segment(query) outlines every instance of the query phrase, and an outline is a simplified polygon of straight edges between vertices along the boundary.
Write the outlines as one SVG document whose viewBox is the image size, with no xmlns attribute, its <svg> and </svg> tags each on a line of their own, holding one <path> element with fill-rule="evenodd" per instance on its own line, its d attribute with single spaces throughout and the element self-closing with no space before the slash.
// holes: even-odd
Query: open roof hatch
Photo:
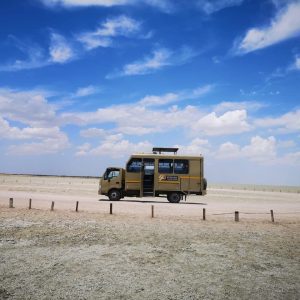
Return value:
<svg viewBox="0 0 300 300">
<path fill-rule="evenodd" d="M 158 154 L 156 153 L 161 154 L 163 152 L 170 152 L 175 154 L 173 155 L 177 154 L 177 152 L 179 148 L 168 148 L 158 147 L 154 147 L 152 150 L 154 154 Z"/>
</svg>

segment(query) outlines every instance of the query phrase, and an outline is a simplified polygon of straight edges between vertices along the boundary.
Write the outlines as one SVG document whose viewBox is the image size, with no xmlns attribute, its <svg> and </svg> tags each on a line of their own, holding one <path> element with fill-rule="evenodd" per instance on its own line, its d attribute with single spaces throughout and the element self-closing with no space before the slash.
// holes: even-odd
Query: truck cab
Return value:
<svg viewBox="0 0 300 300">
<path fill-rule="evenodd" d="M 106 195 L 107 196 L 112 200 L 118 200 L 123 197 L 123 193 L 122 192 L 124 184 L 125 170 L 122 168 L 112 167 L 108 167 L 110 168 L 107 168 L 103 175 L 101 179 L 100 178 L 99 190 L 98 194 Z"/>
<path fill-rule="evenodd" d="M 100 180 L 100 184 L 98 194 L 104 195 L 108 196 L 111 201 L 120 199 L 126 196 L 131 197 L 149 197 L 163 196 L 167 197 L 168 201 L 174 203 L 178 203 L 183 197 L 191 194 L 202 195 L 206 194 L 207 181 L 204 177 L 204 167 L 203 163 L 204 159 L 201 155 L 197 156 L 181 156 L 177 155 L 178 148 L 153 148 L 153 154 L 143 154 L 145 153 L 131 155 L 126 165 L 126 168 L 111 167 L 107 168 Z M 163 152 L 173 152 L 173 155 L 167 154 Z"/>
</svg>

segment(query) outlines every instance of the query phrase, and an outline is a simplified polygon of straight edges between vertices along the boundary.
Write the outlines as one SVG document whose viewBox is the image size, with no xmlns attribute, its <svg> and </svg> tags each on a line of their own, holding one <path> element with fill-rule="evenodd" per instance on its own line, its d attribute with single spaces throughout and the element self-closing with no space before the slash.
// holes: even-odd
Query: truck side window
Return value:
<svg viewBox="0 0 300 300">
<path fill-rule="evenodd" d="M 104 176 L 103 174 L 104 180 L 110 179 L 114 177 L 118 177 L 120 173 L 120 170 L 115 170 L 107 169 L 104 174 Z"/>
<path fill-rule="evenodd" d="M 136 173 L 141 171 L 142 161 L 140 158 L 133 158 L 128 162 L 127 167 L 127 171 L 130 172 L 136 172 Z"/>
<path fill-rule="evenodd" d="M 173 160 L 171 159 L 159 159 L 158 166 L 158 172 L 161 173 L 173 173 Z"/>
<path fill-rule="evenodd" d="M 177 174 L 188 174 L 189 172 L 189 161 L 187 160 L 176 160 L 175 158 L 174 163 L 174 173 Z"/>
<path fill-rule="evenodd" d="M 120 173 L 120 171 L 118 170 L 115 170 L 111 171 L 108 175 L 108 179 L 110 179 L 114 177 L 118 177 Z"/>
</svg>

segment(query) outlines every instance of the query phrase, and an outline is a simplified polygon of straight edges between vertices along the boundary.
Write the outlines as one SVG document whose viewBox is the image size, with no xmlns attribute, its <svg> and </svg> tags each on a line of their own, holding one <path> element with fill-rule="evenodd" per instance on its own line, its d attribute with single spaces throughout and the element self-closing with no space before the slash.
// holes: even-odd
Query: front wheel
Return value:
<svg viewBox="0 0 300 300">
<path fill-rule="evenodd" d="M 121 194 L 119 190 L 114 189 L 109 191 L 108 196 L 111 202 L 112 201 L 116 201 L 120 200 L 121 196 Z"/>
<path fill-rule="evenodd" d="M 168 202 L 169 201 L 171 203 L 179 203 L 181 198 L 181 194 L 176 192 L 173 192 L 167 195 Z"/>
</svg>

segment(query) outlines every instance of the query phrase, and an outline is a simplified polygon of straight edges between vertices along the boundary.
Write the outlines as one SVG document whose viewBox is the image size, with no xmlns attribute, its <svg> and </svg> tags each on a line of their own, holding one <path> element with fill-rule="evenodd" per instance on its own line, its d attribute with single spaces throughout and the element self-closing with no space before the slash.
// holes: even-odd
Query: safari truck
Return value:
<svg viewBox="0 0 300 300">
<path fill-rule="evenodd" d="M 163 196 L 167 197 L 168 201 L 172 203 L 178 203 L 183 197 L 191 194 L 202 195 L 206 194 L 207 181 L 204 177 L 203 156 L 181 156 L 177 155 L 178 148 L 153 148 L 153 153 L 149 154 L 144 153 L 131 155 L 126 165 L 126 168 L 112 167 L 107 168 L 100 181 L 98 194 L 108 196 L 111 201 L 119 200 L 125 197 L 152 197 Z"/>
</svg>

